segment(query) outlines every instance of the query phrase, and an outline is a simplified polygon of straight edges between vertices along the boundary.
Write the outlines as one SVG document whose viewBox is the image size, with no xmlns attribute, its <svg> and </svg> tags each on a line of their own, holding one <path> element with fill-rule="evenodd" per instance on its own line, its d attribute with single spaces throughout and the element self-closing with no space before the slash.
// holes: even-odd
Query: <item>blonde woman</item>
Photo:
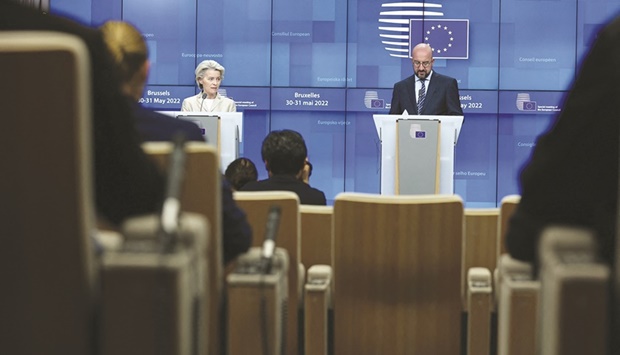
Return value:
<svg viewBox="0 0 620 355">
<path fill-rule="evenodd" d="M 225 68 L 217 62 L 213 60 L 205 60 L 200 63 L 195 70 L 196 81 L 201 90 L 199 94 L 183 99 L 181 111 L 200 112 L 236 112 L 236 106 L 233 100 L 223 96 L 218 93 L 219 88 L 224 77 Z"/>
</svg>

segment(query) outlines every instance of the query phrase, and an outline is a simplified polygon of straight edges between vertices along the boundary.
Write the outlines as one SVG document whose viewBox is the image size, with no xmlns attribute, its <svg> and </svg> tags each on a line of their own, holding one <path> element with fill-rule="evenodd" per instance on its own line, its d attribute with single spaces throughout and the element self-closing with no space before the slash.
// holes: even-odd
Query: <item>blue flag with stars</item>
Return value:
<svg viewBox="0 0 620 355">
<path fill-rule="evenodd" d="M 410 19 L 410 48 L 412 48 L 417 44 L 423 42 L 429 44 L 433 50 L 433 57 L 437 59 L 468 59 L 469 25 L 469 20 L 465 19 Z"/>
</svg>

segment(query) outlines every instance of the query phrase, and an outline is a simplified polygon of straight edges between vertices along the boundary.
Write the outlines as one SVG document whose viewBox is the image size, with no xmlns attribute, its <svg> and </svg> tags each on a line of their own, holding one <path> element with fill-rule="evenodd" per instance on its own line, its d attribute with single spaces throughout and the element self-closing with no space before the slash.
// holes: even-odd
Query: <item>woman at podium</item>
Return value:
<svg viewBox="0 0 620 355">
<path fill-rule="evenodd" d="M 198 112 L 236 112 L 236 106 L 233 100 L 221 95 L 218 91 L 224 76 L 225 68 L 217 62 L 213 60 L 204 60 L 195 68 L 196 81 L 201 90 L 199 94 L 183 99 L 181 111 Z"/>
</svg>

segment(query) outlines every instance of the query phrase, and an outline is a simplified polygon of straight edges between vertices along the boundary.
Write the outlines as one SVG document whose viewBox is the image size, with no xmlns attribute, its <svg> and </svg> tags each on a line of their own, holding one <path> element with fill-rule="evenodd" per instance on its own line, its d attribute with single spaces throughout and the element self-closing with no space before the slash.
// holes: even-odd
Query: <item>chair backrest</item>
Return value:
<svg viewBox="0 0 620 355">
<path fill-rule="evenodd" d="M 466 208 L 464 213 L 465 223 L 464 246 L 464 266 L 463 273 L 473 267 L 483 267 L 490 270 L 495 270 L 497 262 L 497 244 L 499 212 L 499 208 Z"/>
<path fill-rule="evenodd" d="M 2 284 L 0 295 L 0 354 L 89 354 L 93 352 L 95 277 L 94 250 L 91 239 L 94 222 L 94 206 L 92 180 L 91 98 L 89 54 L 83 42 L 72 35 L 49 32 L 0 32 L 0 102 L 2 107 L 3 127 L 0 131 L 0 158 L 3 168 L 0 186 L 3 244 L 0 248 L 0 277 Z M 52 88 L 43 95 L 37 95 L 37 82 Z"/>
<path fill-rule="evenodd" d="M 538 353 L 548 355 L 575 355 L 579 354 L 600 355 L 608 354 L 609 331 L 610 299 L 610 266 L 601 260 L 599 247 L 593 232 L 586 229 L 564 226 L 549 226 L 542 232 L 539 245 L 540 275 L 540 286 L 539 338 Z"/>
<path fill-rule="evenodd" d="M 214 147 L 205 143 L 189 142 L 186 145 L 186 168 L 181 198 L 181 207 L 183 211 L 198 213 L 206 217 L 210 226 L 210 234 L 207 261 L 208 265 L 207 286 L 208 309 L 206 309 L 209 328 L 208 345 L 210 354 L 220 354 L 223 348 L 221 326 L 220 326 L 223 309 L 223 294 L 224 290 L 223 281 L 224 277 L 222 244 L 221 175 L 219 168 L 219 155 Z M 143 149 L 162 169 L 166 169 L 169 157 L 173 149 L 172 143 L 166 142 L 148 142 L 143 144 Z"/>
<path fill-rule="evenodd" d="M 332 265 L 333 251 L 332 253 L 333 237 L 332 223 L 333 217 L 333 206 L 300 205 L 301 221 L 301 238 L 302 242 L 301 255 L 301 261 L 307 269 L 314 265 Z"/>
<path fill-rule="evenodd" d="M 538 336 L 538 320 L 539 304 L 540 282 L 533 279 L 532 270 L 532 264 L 511 258 L 509 254 L 505 253 L 498 259 L 497 276 L 495 283 L 495 292 L 498 318 L 497 323 L 497 355 L 536 354 L 536 347 Z"/>
<path fill-rule="evenodd" d="M 336 196 L 334 208 L 334 354 L 459 354 L 461 345 L 462 275 L 463 202 L 457 195 L 432 195 L 392 196 L 352 193 L 342 193 Z"/>
<path fill-rule="evenodd" d="M 507 253 L 505 245 L 506 237 L 506 233 L 508 229 L 509 220 L 515 211 L 520 201 L 521 197 L 520 195 L 510 195 L 503 197 L 500 203 L 500 215 L 498 223 L 498 231 L 497 258 L 499 259 L 500 255 Z"/>
<path fill-rule="evenodd" d="M 262 246 L 264 239 L 264 234 L 269 210 L 272 205 L 279 205 L 281 209 L 281 218 L 275 241 L 276 246 L 286 250 L 289 256 L 288 283 L 288 309 L 285 340 L 286 346 L 286 354 L 296 354 L 298 350 L 298 339 L 299 335 L 297 310 L 301 297 L 303 278 L 299 271 L 301 250 L 300 227 L 299 198 L 295 193 L 287 191 L 263 191 L 259 192 L 234 192 L 234 198 L 240 208 L 246 212 L 248 221 L 253 231 L 253 246 Z"/>
</svg>

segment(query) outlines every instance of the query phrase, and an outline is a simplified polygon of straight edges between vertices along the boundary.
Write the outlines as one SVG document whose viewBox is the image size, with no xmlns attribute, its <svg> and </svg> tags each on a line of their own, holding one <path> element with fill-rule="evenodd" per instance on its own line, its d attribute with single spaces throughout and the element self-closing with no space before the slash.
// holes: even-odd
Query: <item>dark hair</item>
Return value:
<svg viewBox="0 0 620 355">
<path fill-rule="evenodd" d="M 272 174 L 279 174 L 296 175 L 304 166 L 307 155 L 307 148 L 304 139 L 298 132 L 290 130 L 271 131 L 264 140 L 262 144 L 262 148 L 261 153 L 263 161 L 265 161 L 267 168 Z"/>
<path fill-rule="evenodd" d="M 258 180 L 258 174 L 257 169 L 255 165 L 250 159 L 244 158 L 238 158 L 229 164 L 225 171 L 225 177 L 228 182 L 234 190 L 240 190 L 245 184 L 249 182 Z"/>
</svg>

